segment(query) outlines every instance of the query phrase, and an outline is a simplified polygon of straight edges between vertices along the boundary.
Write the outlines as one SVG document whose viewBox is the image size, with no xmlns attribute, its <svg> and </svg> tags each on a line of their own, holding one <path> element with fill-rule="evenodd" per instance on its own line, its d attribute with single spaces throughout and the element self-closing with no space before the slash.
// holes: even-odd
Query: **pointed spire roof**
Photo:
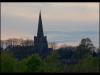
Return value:
<svg viewBox="0 0 100 75">
<path fill-rule="evenodd" d="M 44 36 L 43 31 L 42 20 L 41 15 L 41 11 L 40 9 L 39 18 L 38 25 L 38 29 L 37 36 L 40 37 Z"/>
</svg>

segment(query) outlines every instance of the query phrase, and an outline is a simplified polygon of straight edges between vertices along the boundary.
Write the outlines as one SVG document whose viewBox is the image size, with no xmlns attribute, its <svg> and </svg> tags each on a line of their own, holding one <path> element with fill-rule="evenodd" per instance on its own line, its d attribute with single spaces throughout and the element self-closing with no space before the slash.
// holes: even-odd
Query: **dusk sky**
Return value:
<svg viewBox="0 0 100 75">
<path fill-rule="evenodd" d="M 13 3 L 15 2 L 9 3 L 11 2 L 7 3 L 5 2 L 4 4 L 2 1 L 1 6 L 1 39 L 4 40 L 10 38 L 19 38 L 30 39 L 34 40 L 34 38 L 35 34 L 36 36 L 38 23 L 39 13 L 41 9 L 42 18 L 44 33 L 47 37 L 48 42 L 55 42 L 58 44 L 65 44 L 75 46 L 77 46 L 80 42 L 82 38 L 86 38 L 87 37 L 91 39 L 94 45 L 94 46 L 99 47 L 99 3 L 94 2 L 88 3 L 82 2 L 84 3 L 71 3 L 67 2 L 63 3 L 58 2 L 60 3 L 54 2 L 56 3 L 50 2 L 44 2 L 39 3 L 33 2 L 34 3 L 27 2 Z"/>
</svg>

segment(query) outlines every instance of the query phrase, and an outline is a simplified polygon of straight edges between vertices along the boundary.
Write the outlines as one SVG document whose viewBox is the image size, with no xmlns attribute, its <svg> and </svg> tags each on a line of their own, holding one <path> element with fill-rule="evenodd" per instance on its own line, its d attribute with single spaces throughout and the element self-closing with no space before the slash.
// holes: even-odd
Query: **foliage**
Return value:
<svg viewBox="0 0 100 75">
<path fill-rule="evenodd" d="M 26 52 L 23 51 L 25 51 L 24 49 L 26 48 L 22 48 L 21 47 L 22 51 L 18 50 L 18 52 L 16 48 L 16 52 L 15 50 L 14 54 L 11 54 L 13 49 L 12 50 L 8 52 L 9 51 L 3 51 L 2 49 L 0 56 L 1 60 L 0 61 L 1 64 L 0 65 L 1 69 L 0 72 L 43 72 L 47 73 L 45 72 L 53 73 L 53 72 L 57 73 L 61 73 L 76 72 L 82 72 L 80 73 L 87 72 L 100 72 L 99 67 L 100 65 L 100 48 L 98 48 L 98 54 L 99 56 L 97 56 L 93 57 L 91 53 L 93 53 L 94 46 L 93 46 L 92 42 L 89 38 L 85 38 L 81 40 L 80 45 L 76 48 L 66 48 L 68 47 L 58 49 L 53 51 L 51 54 L 44 59 L 38 54 L 34 54 L 36 53 L 31 54 L 32 52 L 32 48 L 31 50 L 30 48 L 31 52 L 29 52 L 29 48 L 26 49 Z M 22 60 L 18 60 L 14 57 L 18 54 L 19 54 L 18 56 L 20 57 L 20 54 L 23 59 Z M 29 55 L 24 55 L 28 52 Z M 72 64 L 74 63 L 72 62 L 78 62 L 76 63 Z M 64 60 L 64 64 L 63 62 Z M 67 64 L 66 62 L 67 60 Z"/>
<path fill-rule="evenodd" d="M 27 71 L 30 72 L 37 72 L 39 68 L 42 64 L 42 61 L 40 57 L 38 56 L 40 55 L 35 54 L 33 55 L 30 57 L 29 57 L 27 62 L 26 63 L 27 67 Z"/>
<path fill-rule="evenodd" d="M 0 64 L 1 70 L 0 71 L 3 72 L 14 72 L 14 68 L 16 63 L 16 61 L 13 57 L 12 54 L 6 52 L 2 52 L 0 56 L 1 58 L 0 62 L 2 63 Z"/>
<path fill-rule="evenodd" d="M 53 53 L 47 57 L 44 61 L 44 64 L 39 67 L 39 72 L 48 72 L 50 73 L 53 72 L 51 73 L 56 72 L 60 73 L 64 71 L 63 68 L 64 70 L 62 63 L 60 61 L 58 51 L 53 51 Z"/>
<path fill-rule="evenodd" d="M 60 63 L 59 65 L 57 64 L 50 64 L 46 63 L 39 68 L 39 72 L 43 72 L 48 73 L 46 72 L 53 73 L 53 72 L 56 73 L 60 73 L 64 71 L 63 68 L 63 67 Z"/>
<path fill-rule="evenodd" d="M 100 63 L 100 58 L 98 57 L 93 57 L 89 56 L 89 57 L 83 59 L 80 63 L 75 65 L 78 69 L 79 67 L 78 72 L 100 72 L 99 69 L 100 65 L 99 67 Z"/>
<path fill-rule="evenodd" d="M 85 57 L 90 55 L 93 54 L 94 50 L 94 47 L 91 40 L 89 38 L 85 38 L 81 40 L 80 44 L 77 48 L 76 54 L 76 58 L 81 59 L 81 58 L 85 58 Z"/>
<path fill-rule="evenodd" d="M 26 62 L 20 61 L 16 61 L 16 64 L 14 68 L 14 72 L 19 72 L 17 73 L 24 72 L 22 73 L 27 72 L 27 67 L 25 63 Z"/>
</svg>

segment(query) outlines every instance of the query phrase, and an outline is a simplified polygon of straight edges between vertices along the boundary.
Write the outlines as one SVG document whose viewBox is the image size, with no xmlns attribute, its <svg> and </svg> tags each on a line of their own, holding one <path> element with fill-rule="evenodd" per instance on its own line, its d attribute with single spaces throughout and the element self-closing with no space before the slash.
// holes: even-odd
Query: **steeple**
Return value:
<svg viewBox="0 0 100 75">
<path fill-rule="evenodd" d="M 39 53 L 39 55 L 43 57 L 43 58 L 46 57 L 47 57 L 47 56 L 51 51 L 52 50 L 48 48 L 48 45 L 47 38 L 48 37 L 44 36 L 43 32 L 42 21 L 41 15 L 41 11 L 40 10 L 39 16 L 38 27 L 38 31 L 37 29 L 38 33 L 37 31 L 37 36 L 34 36 L 34 52 Z"/>
<path fill-rule="evenodd" d="M 37 37 L 41 37 L 44 36 L 43 32 L 42 21 L 41 14 L 41 10 L 39 14 L 39 15 L 38 28 Z"/>
</svg>

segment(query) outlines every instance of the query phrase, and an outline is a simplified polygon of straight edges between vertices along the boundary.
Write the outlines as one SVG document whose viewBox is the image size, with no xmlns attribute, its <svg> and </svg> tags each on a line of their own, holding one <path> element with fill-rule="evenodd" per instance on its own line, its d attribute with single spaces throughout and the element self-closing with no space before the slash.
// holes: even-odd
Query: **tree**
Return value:
<svg viewBox="0 0 100 75">
<path fill-rule="evenodd" d="M 38 72 L 39 67 L 42 65 L 42 61 L 39 55 L 35 54 L 32 55 L 32 56 L 28 58 L 26 63 L 27 67 L 27 71 L 30 72 Z"/>
<path fill-rule="evenodd" d="M 54 51 L 56 48 L 56 43 L 54 42 L 50 42 L 49 45 Z"/>
<path fill-rule="evenodd" d="M 2 52 L 0 58 L 1 56 L 0 65 L 1 70 L 0 71 L 3 72 L 14 72 L 14 67 L 15 69 L 16 61 L 14 57 L 13 59 L 13 55 L 7 52 Z"/>
<path fill-rule="evenodd" d="M 88 57 L 84 59 L 79 63 L 81 64 L 76 64 L 76 67 L 80 69 L 77 71 L 84 73 L 82 72 L 86 73 L 85 72 L 87 73 L 92 72 L 90 73 L 94 72 L 92 73 L 96 72 L 100 72 L 99 65 L 100 67 L 100 58 L 96 57 L 94 57 L 88 56 Z"/>
<path fill-rule="evenodd" d="M 16 61 L 16 64 L 14 68 L 14 72 L 18 72 L 16 73 L 20 72 L 18 73 L 22 72 L 20 73 L 27 72 L 27 67 L 26 62 L 28 61 L 27 58 L 22 59 L 24 60 Z"/>
<path fill-rule="evenodd" d="M 60 73 L 64 71 L 64 68 L 61 62 L 60 61 L 58 51 L 55 50 L 55 52 L 54 50 L 52 54 L 48 56 L 43 65 L 40 66 L 39 71 L 40 72 L 45 72 L 48 73 L 46 72 L 53 73 L 51 72 Z"/>
<path fill-rule="evenodd" d="M 91 51 L 94 51 L 95 49 L 95 48 L 92 42 L 89 38 L 85 38 L 81 40 L 81 42 L 80 46 L 82 46 L 87 49 Z"/>
<path fill-rule="evenodd" d="M 79 54 L 77 55 L 81 57 L 79 58 L 81 58 L 88 55 L 93 54 L 93 53 L 95 49 L 95 48 L 92 43 L 92 42 L 89 38 L 85 38 L 83 39 L 82 39 L 80 44 L 77 48 L 77 52 L 75 53 Z"/>
</svg>

